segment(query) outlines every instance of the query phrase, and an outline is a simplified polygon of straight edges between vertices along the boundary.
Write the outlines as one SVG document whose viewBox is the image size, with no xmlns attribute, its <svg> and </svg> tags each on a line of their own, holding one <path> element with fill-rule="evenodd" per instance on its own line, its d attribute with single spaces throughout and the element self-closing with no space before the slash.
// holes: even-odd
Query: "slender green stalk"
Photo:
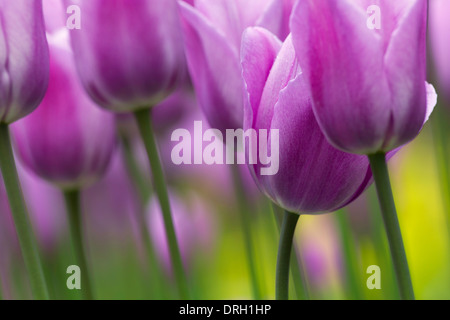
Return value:
<svg viewBox="0 0 450 320">
<path fill-rule="evenodd" d="M 261 289 L 259 284 L 258 277 L 255 260 L 255 255 L 252 240 L 252 230 L 250 222 L 250 206 L 245 195 L 246 195 L 245 189 L 243 185 L 242 178 L 239 171 L 238 165 L 232 165 L 232 175 L 235 188 L 236 195 L 238 202 L 239 210 L 239 214 L 241 221 L 242 232 L 244 239 L 245 246 L 248 265 L 250 275 L 253 294 L 254 299 L 258 300 L 262 299 Z"/>
<path fill-rule="evenodd" d="M 350 300 L 358 300 L 363 298 L 363 296 L 360 284 L 359 269 L 358 260 L 355 252 L 356 250 L 355 242 L 349 222 L 346 216 L 346 212 L 343 209 L 336 213 L 335 217 L 337 218 L 338 225 L 341 237 L 343 255 L 345 266 L 345 272 L 346 284 Z"/>
<path fill-rule="evenodd" d="M 442 197 L 444 208 L 446 213 L 445 218 L 446 221 L 448 234 L 450 235 L 450 172 L 448 166 L 450 162 L 450 153 L 448 145 L 448 122 L 450 118 L 448 112 L 445 110 L 438 110 L 443 108 L 436 108 L 437 115 L 433 117 L 432 127 L 433 131 L 433 138 L 435 141 L 434 145 L 436 153 L 436 157 L 439 173 L 439 179 L 442 192 Z"/>
<path fill-rule="evenodd" d="M 277 261 L 276 278 L 276 300 L 289 300 L 289 276 L 290 258 L 292 250 L 293 239 L 295 232 L 296 225 L 300 216 L 296 214 L 285 211 L 281 228 L 278 255 Z"/>
<path fill-rule="evenodd" d="M 78 265 L 81 271 L 81 289 L 82 295 L 85 300 L 92 300 L 93 297 L 90 274 L 83 242 L 82 225 L 82 221 L 80 205 L 80 192 L 77 190 L 72 190 L 68 191 L 63 191 L 67 210 L 70 232 L 73 246 Z"/>
<path fill-rule="evenodd" d="M 407 300 L 414 300 L 414 294 L 404 246 L 392 192 L 387 165 L 384 153 L 378 153 L 373 155 L 368 155 L 375 182 L 379 201 L 388 240 L 394 267 L 400 292 L 401 298 Z"/>
<path fill-rule="evenodd" d="M 133 154 L 132 147 L 129 138 L 124 135 L 126 134 L 121 134 L 121 139 L 123 147 L 123 154 L 128 173 L 130 177 L 142 204 L 146 205 L 152 193 L 151 186 L 147 181 L 141 171 L 137 163 Z"/>
<path fill-rule="evenodd" d="M 159 200 L 163 217 L 170 255 L 175 278 L 179 293 L 180 298 L 184 300 L 189 298 L 189 290 L 186 275 L 183 266 L 172 217 L 169 199 L 163 170 L 160 160 L 159 153 L 154 134 L 151 116 L 151 109 L 144 109 L 139 111 L 135 112 L 135 116 L 143 142 L 144 142 L 149 160 L 153 179 L 153 187 Z"/>
<path fill-rule="evenodd" d="M 396 300 L 400 299 L 400 294 L 398 286 L 396 284 L 396 276 L 392 261 L 389 257 L 390 253 L 387 238 L 386 231 L 383 224 L 383 220 L 377 197 L 375 185 L 367 190 L 369 203 L 371 227 L 371 236 L 375 249 L 377 258 L 384 270 L 383 275 L 384 283 L 387 283 L 391 290 L 383 290 L 384 298 L 389 299 Z"/>
<path fill-rule="evenodd" d="M 298 300 L 308 300 L 310 299 L 308 286 L 306 278 L 300 253 L 295 242 L 293 244 L 291 256 L 292 256 L 290 269 L 296 295 Z M 279 232 L 282 224 L 282 213 L 280 208 L 274 204 L 272 204 L 272 208 L 275 219 L 277 226 Z"/>
<path fill-rule="evenodd" d="M 0 165 L 15 225 L 22 253 L 28 273 L 34 299 L 45 300 L 49 299 L 48 291 L 44 275 L 38 250 L 37 251 L 36 240 L 29 219 L 27 209 L 23 197 L 18 177 L 9 135 L 9 130 L 8 126 L 4 124 L 0 124 Z"/>
<path fill-rule="evenodd" d="M 160 298 L 164 298 L 165 294 L 163 279 L 164 275 L 158 259 L 155 250 L 149 231 L 147 222 L 145 218 L 145 207 L 149 199 L 151 193 L 151 189 L 144 179 L 140 169 L 134 158 L 128 138 L 122 135 L 123 153 L 124 158 L 128 173 L 132 181 L 134 188 L 138 195 L 139 201 L 139 207 L 136 211 L 135 218 L 139 228 L 139 235 L 144 246 L 148 262 L 151 270 L 150 275 L 150 282 L 153 286 L 151 291 L 153 298 L 157 299 Z"/>
</svg>

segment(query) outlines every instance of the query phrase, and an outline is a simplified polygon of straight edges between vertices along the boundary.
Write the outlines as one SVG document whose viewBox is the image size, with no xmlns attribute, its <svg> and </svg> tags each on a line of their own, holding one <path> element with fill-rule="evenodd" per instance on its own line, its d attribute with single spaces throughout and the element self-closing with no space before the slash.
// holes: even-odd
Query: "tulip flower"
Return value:
<svg viewBox="0 0 450 320">
<path fill-rule="evenodd" d="M 369 184 L 371 177 L 368 159 L 364 156 L 348 154 L 335 148 L 327 142 L 314 116 L 311 97 L 296 57 L 291 36 L 283 44 L 273 35 L 263 28 L 249 28 L 243 36 L 242 59 L 243 74 L 248 99 L 245 99 L 244 129 L 279 130 L 279 146 L 280 160 L 278 173 L 274 175 L 260 175 L 261 163 L 248 166 L 261 190 L 275 203 L 286 210 L 300 214 L 312 214 L 332 212 L 346 205 L 359 196 Z"/>
<path fill-rule="evenodd" d="M 243 112 L 241 72 L 239 54 L 242 34 L 246 27 L 259 25 L 267 28 L 276 34 L 279 38 L 284 39 L 290 31 L 287 24 L 293 3 L 293 0 L 200 0 L 195 2 L 194 6 L 181 2 L 179 4 L 189 70 L 200 105 L 212 127 L 221 130 L 242 128 Z"/>
<path fill-rule="evenodd" d="M 282 228 L 282 236 L 287 238 L 279 244 L 288 247 L 288 251 L 280 250 L 280 255 L 290 251 L 292 236 L 299 214 L 314 214 L 334 211 L 348 204 L 359 196 L 367 187 L 371 181 L 371 173 L 368 160 L 364 156 L 348 154 L 335 148 L 327 142 L 314 116 L 311 96 L 300 68 L 292 42 L 292 36 L 288 37 L 283 44 L 272 34 L 263 28 L 250 28 L 244 33 L 241 54 L 244 81 L 246 88 L 244 129 L 258 131 L 262 129 L 279 132 L 279 146 L 269 144 L 269 148 L 278 147 L 280 155 L 279 170 L 276 175 L 261 175 L 261 162 L 249 166 L 259 188 L 276 204 L 286 210 L 285 217 Z M 277 297 L 281 299 L 287 298 L 287 286 L 282 288 L 284 280 L 280 278 L 277 282 Z M 283 268 L 281 264 L 276 278 L 283 275 Z M 247 148 L 247 154 L 251 151 Z"/>
<path fill-rule="evenodd" d="M 185 60 L 176 0 L 134 0 L 132 6 L 126 0 L 64 0 L 66 5 L 77 5 L 82 15 L 79 28 L 71 31 L 71 42 L 79 75 L 86 90 L 94 101 L 101 106 L 115 112 L 133 112 L 138 124 L 140 134 L 146 148 L 148 158 L 153 174 L 153 184 L 165 216 L 165 222 L 171 250 L 171 255 L 175 268 L 180 297 L 185 298 L 189 295 L 173 225 L 170 206 L 163 169 L 160 162 L 158 147 L 155 140 L 151 117 L 151 108 L 167 97 L 181 81 L 186 81 Z"/>
<path fill-rule="evenodd" d="M 321 129 L 329 142 L 336 147 L 347 152 L 368 155 L 376 186 L 402 298 L 414 300 L 414 295 L 386 163 L 386 152 L 402 146 L 417 136 L 435 105 L 437 98 L 433 87 L 426 82 L 426 44 L 427 0 L 378 1 L 374 4 L 364 1 L 299 0 L 293 10 L 291 21 L 292 36 L 296 54 L 305 76 L 307 85 L 312 95 L 314 113 Z"/>
<path fill-rule="evenodd" d="M 132 5 L 123 0 L 84 0 L 80 1 L 64 0 L 66 6 L 75 5 L 79 6 L 81 14 L 81 25 L 80 29 L 71 30 L 71 41 L 80 78 L 85 88 L 93 100 L 102 107 L 119 112 L 126 112 L 154 106 L 166 97 L 175 87 L 180 79 L 184 77 L 185 62 L 175 0 L 134 0 Z"/>
<path fill-rule="evenodd" d="M 49 88 L 39 108 L 28 117 L 17 122 L 12 126 L 13 136 L 18 155 L 26 167 L 30 168 L 35 174 L 67 190 L 81 188 L 93 183 L 102 175 L 108 166 L 115 143 L 115 123 L 113 115 L 96 106 L 85 93 L 77 77 L 70 48 L 60 44 L 66 41 L 58 36 L 51 38 L 50 74 Z"/>
<path fill-rule="evenodd" d="M 427 92 L 433 100 L 434 89 L 426 83 L 426 32 L 427 0 L 376 1 L 375 9 L 366 2 L 318 0 L 320 1 L 300 0 L 294 8 L 291 23 L 294 47 L 313 96 L 313 109 L 318 122 L 329 142 L 341 150 L 359 154 L 370 154 L 378 152 L 386 152 L 403 145 L 416 137 L 430 113 L 427 109 Z"/>
<path fill-rule="evenodd" d="M 448 40 L 450 32 L 450 21 L 447 14 L 450 12 L 450 2 L 445 0 L 434 0 L 430 2 L 429 16 L 430 16 L 429 22 L 431 53 L 433 57 L 435 66 L 435 71 L 439 81 L 439 86 L 443 95 L 450 101 L 450 61 L 448 57 L 450 56 L 450 44 Z"/>
<path fill-rule="evenodd" d="M 68 45 L 66 32 L 49 36 L 50 50 L 50 77 L 48 90 L 39 108 L 28 117 L 17 122 L 12 127 L 13 135 L 18 155 L 26 167 L 42 178 L 54 184 L 62 189 L 65 197 L 71 231 L 72 239 L 80 267 L 85 273 L 82 279 L 83 293 L 88 300 L 92 297 L 87 270 L 87 266 L 81 236 L 79 190 L 93 183 L 103 175 L 110 161 L 116 143 L 115 130 L 115 119 L 113 115 L 95 105 L 86 94 L 77 76 L 72 53 Z"/>
<path fill-rule="evenodd" d="M 28 271 L 33 296 L 38 299 L 48 299 L 48 292 L 40 261 L 28 216 L 27 209 L 24 203 L 10 141 L 9 124 L 29 114 L 38 106 L 44 95 L 47 88 L 49 75 L 49 65 L 48 48 L 46 40 L 41 0 L 32 1 L 22 0 L 11 1 L 7 0 L 0 0 L 1 31 L 0 40 L 0 166 L 4 179 L 9 200 L 11 204 L 14 221 L 26 267 Z"/>
<path fill-rule="evenodd" d="M 294 2 L 290 0 L 199 0 L 194 2 L 194 7 L 184 2 L 179 2 L 180 13 L 182 21 L 184 39 L 189 71 L 197 96 L 200 107 L 203 111 L 211 127 L 220 130 L 223 134 L 228 129 L 240 129 L 243 125 L 243 105 L 242 96 L 243 88 L 239 53 L 240 51 L 242 34 L 246 27 L 258 25 L 267 28 L 283 39 L 289 34 L 288 20 Z M 257 279 L 255 263 L 252 256 L 251 231 L 246 214 L 249 209 L 240 175 L 237 169 L 233 165 L 232 170 L 234 182 L 242 220 L 243 232 L 248 253 L 249 265 L 255 299 L 260 299 L 259 286 Z"/>
</svg>

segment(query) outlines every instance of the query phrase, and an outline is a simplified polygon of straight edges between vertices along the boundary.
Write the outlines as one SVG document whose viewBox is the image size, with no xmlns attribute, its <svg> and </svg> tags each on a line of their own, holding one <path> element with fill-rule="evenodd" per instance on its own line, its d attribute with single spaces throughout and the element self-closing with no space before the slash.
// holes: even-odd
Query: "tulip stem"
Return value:
<svg viewBox="0 0 450 320">
<path fill-rule="evenodd" d="M 187 280 L 184 269 L 175 231 L 165 179 L 159 155 L 157 144 L 155 139 L 151 116 L 151 109 L 145 109 L 135 112 L 135 116 L 139 129 L 141 137 L 145 145 L 152 173 L 153 181 L 153 187 L 159 200 L 164 222 L 169 251 L 180 298 L 184 300 L 189 299 L 189 292 Z"/>
<path fill-rule="evenodd" d="M 298 300 L 310 300 L 309 291 L 306 276 L 305 274 L 301 256 L 300 257 L 299 251 L 295 243 L 293 243 L 291 256 L 292 255 L 291 263 L 290 264 L 291 274 L 293 281 L 295 292 Z M 277 226 L 279 232 L 282 224 L 282 209 L 273 203 L 272 204 L 272 209 L 275 219 Z"/>
<path fill-rule="evenodd" d="M 401 299 L 406 300 L 414 300 L 414 293 L 406 256 L 394 200 L 391 187 L 387 165 L 385 155 L 385 153 L 376 153 L 378 154 L 368 155 L 375 182 L 381 211 L 386 231 L 398 285 L 400 292 Z"/>
<path fill-rule="evenodd" d="M 344 270 L 346 283 L 345 283 L 349 299 L 354 300 L 359 300 L 363 298 L 363 294 L 359 279 L 360 279 L 359 269 L 360 270 L 356 253 L 356 246 L 354 237 L 347 214 L 346 209 L 342 209 L 338 212 L 336 212 L 336 216 L 338 228 L 340 233 L 342 248 L 342 253 L 345 266 Z"/>
<path fill-rule="evenodd" d="M 290 259 L 292 250 L 293 240 L 297 223 L 300 216 L 285 210 L 281 227 L 278 254 L 277 260 L 276 277 L 276 300 L 289 300 L 289 275 Z"/>
<path fill-rule="evenodd" d="M 76 190 L 63 191 L 65 200 L 69 223 L 71 237 L 72 239 L 72 243 L 78 265 L 81 271 L 81 289 L 84 300 L 92 300 L 93 298 L 91 282 L 85 249 L 83 244 L 82 223 L 80 204 L 80 192 Z"/>
<path fill-rule="evenodd" d="M 258 280 L 257 272 L 256 267 L 254 250 L 252 240 L 252 231 L 250 223 L 250 216 L 249 218 L 250 207 L 245 196 L 245 189 L 243 183 L 241 174 L 240 174 L 238 165 L 232 165 L 232 175 L 235 188 L 236 198 L 237 196 L 239 214 L 241 221 L 242 232 L 244 239 L 247 259 L 251 280 L 253 294 L 254 300 L 259 300 L 262 298 L 260 286 Z"/>
<path fill-rule="evenodd" d="M 44 274 L 38 250 L 36 244 L 36 239 L 33 232 L 24 200 L 17 172 L 11 144 L 8 125 L 4 124 L 0 124 L 0 165 L 6 190 L 8 197 L 13 218 L 26 268 L 28 273 L 32 291 L 34 298 L 40 300 L 48 300 L 49 296 Z"/>
<path fill-rule="evenodd" d="M 139 202 L 139 206 L 135 213 L 135 218 L 139 228 L 139 233 L 142 243 L 144 246 L 150 268 L 150 283 L 153 287 L 151 293 L 154 299 L 164 298 L 163 272 L 158 260 L 148 226 L 145 213 L 145 209 L 151 194 L 151 189 L 146 182 L 137 163 L 136 163 L 129 140 L 124 134 L 122 136 L 123 154 L 129 176 L 132 181 L 133 186 L 138 195 Z"/>
</svg>

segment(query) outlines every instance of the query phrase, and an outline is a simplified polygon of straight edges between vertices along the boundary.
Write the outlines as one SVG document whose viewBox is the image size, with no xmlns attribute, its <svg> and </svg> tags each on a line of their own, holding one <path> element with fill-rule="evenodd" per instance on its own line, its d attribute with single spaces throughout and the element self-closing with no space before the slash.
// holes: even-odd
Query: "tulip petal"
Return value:
<svg viewBox="0 0 450 320">
<path fill-rule="evenodd" d="M 291 20 L 293 39 L 298 58 L 313 94 L 315 115 L 329 142 L 340 149 L 353 152 L 364 153 L 379 150 L 382 146 L 388 127 L 391 114 L 389 87 L 384 72 L 384 63 L 382 51 L 382 38 L 375 32 L 366 27 L 367 19 L 365 12 L 350 1 L 301 0 L 296 3 Z"/>
<path fill-rule="evenodd" d="M 10 123 L 32 112 L 43 98 L 48 82 L 49 62 L 42 8 L 42 1 L 13 0 L 15 1 L 0 0 L 0 21 L 1 25 L 0 38 L 0 123 Z"/>
<path fill-rule="evenodd" d="M 198 100 L 209 121 L 211 126 L 223 131 L 242 127 L 243 115 L 242 94 L 242 83 L 238 49 L 231 46 L 220 32 L 200 13 L 188 4 L 180 2 L 179 5 L 187 57 L 190 72 L 194 85 L 197 89 Z"/>
<path fill-rule="evenodd" d="M 250 128 L 255 127 L 256 118 L 252 117 L 257 115 L 266 82 L 274 62 L 280 49 L 282 44 L 278 38 L 265 29 L 258 27 L 250 27 L 244 32 L 241 50 L 241 60 L 243 76 L 244 81 L 248 98 L 245 102 L 245 112 L 251 112 L 244 119 L 249 122 L 244 124 L 244 128 Z"/>
<path fill-rule="evenodd" d="M 410 5 L 392 36 L 385 57 L 385 70 L 391 93 L 391 99 L 390 104 L 392 109 L 391 122 L 389 131 L 390 133 L 384 143 L 383 150 L 390 150 L 396 147 L 404 144 L 416 137 L 423 125 L 426 113 L 427 104 L 426 102 L 427 96 L 424 81 L 426 77 L 426 32 L 427 2 L 423 0 L 409 1 Z M 416 42 L 420 46 L 413 46 Z"/>
</svg>

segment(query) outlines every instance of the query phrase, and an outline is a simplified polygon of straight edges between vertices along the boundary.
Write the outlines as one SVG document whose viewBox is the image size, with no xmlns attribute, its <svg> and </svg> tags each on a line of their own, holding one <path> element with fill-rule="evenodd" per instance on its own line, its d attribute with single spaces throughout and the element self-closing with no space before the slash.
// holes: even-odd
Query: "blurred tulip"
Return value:
<svg viewBox="0 0 450 320">
<path fill-rule="evenodd" d="M 204 112 L 211 126 L 225 132 L 226 129 L 233 129 L 242 128 L 243 114 L 242 91 L 242 84 L 239 54 L 242 34 L 246 27 L 258 25 L 266 27 L 283 39 L 287 36 L 290 11 L 293 0 L 197 0 L 194 7 L 179 1 L 189 71 L 195 88 L 200 106 Z"/>
<path fill-rule="evenodd" d="M 71 40 L 78 72 L 84 86 L 91 97 L 97 104 L 108 109 L 119 112 L 127 112 L 154 106 L 170 94 L 180 80 L 185 80 L 185 61 L 176 4 L 176 0 L 134 0 L 131 6 L 127 0 L 64 0 L 65 5 L 78 5 L 82 13 L 81 29 L 71 31 Z"/>
<path fill-rule="evenodd" d="M 294 8 L 291 20 L 291 27 L 294 46 L 308 86 L 312 92 L 314 113 L 321 128 L 330 143 L 341 150 L 359 154 L 370 154 L 394 149 L 412 140 L 418 134 L 431 111 L 427 109 L 427 98 L 435 104 L 436 96 L 433 86 L 426 84 L 426 42 L 427 0 L 380 0 L 375 2 L 380 11 L 372 10 L 373 1 L 354 1 L 300 0 Z"/>
<path fill-rule="evenodd" d="M 48 84 L 49 70 L 49 58 L 42 9 L 42 0 L 31 1 L 25 0 L 0 0 L 1 29 L 0 40 L 0 123 L 9 124 L 31 113 L 39 104 L 44 96 Z"/>
<path fill-rule="evenodd" d="M 18 155 L 25 165 L 37 175 L 66 189 L 78 188 L 94 182 L 105 170 L 109 162 L 115 143 L 115 124 L 113 115 L 95 106 L 87 96 L 77 78 L 70 49 L 60 44 L 60 40 L 65 43 L 64 38 L 49 38 L 51 51 L 50 58 L 50 78 L 49 87 L 44 99 L 38 109 L 28 117 L 12 125 L 13 137 Z"/>
<path fill-rule="evenodd" d="M 209 208 L 198 198 L 191 193 L 186 199 L 179 198 L 175 193 L 171 193 L 170 197 L 173 210 L 173 215 L 175 230 L 179 243 L 180 251 L 185 269 L 189 269 L 190 262 L 191 262 L 197 249 L 205 252 L 211 249 L 214 238 L 215 229 L 213 220 Z M 169 253 L 161 210 L 155 197 L 150 203 L 148 210 L 148 224 L 152 238 L 158 254 L 162 261 L 168 274 L 172 274 L 172 268 Z"/>
<path fill-rule="evenodd" d="M 280 157 L 278 173 L 274 175 L 260 176 L 260 164 L 250 165 L 250 169 L 262 191 L 273 201 L 281 207 L 291 212 L 307 214 L 330 212 L 346 205 L 359 196 L 365 189 L 371 180 L 371 173 L 366 156 L 353 155 L 337 150 L 327 142 L 316 121 L 312 110 L 310 94 L 296 58 L 291 36 L 282 45 L 277 38 L 265 29 L 259 28 L 248 28 L 243 38 L 242 57 L 243 75 L 247 90 L 247 96 L 245 108 L 244 130 L 253 129 L 279 130 L 279 149 Z"/>
<path fill-rule="evenodd" d="M 450 20 L 448 16 L 450 11 L 450 1 L 444 0 L 435 0 L 430 1 L 429 20 L 431 51 L 435 65 L 435 71 L 438 77 L 440 92 L 446 96 L 449 101 L 450 99 L 450 43 L 449 39 L 450 29 Z"/>
</svg>

